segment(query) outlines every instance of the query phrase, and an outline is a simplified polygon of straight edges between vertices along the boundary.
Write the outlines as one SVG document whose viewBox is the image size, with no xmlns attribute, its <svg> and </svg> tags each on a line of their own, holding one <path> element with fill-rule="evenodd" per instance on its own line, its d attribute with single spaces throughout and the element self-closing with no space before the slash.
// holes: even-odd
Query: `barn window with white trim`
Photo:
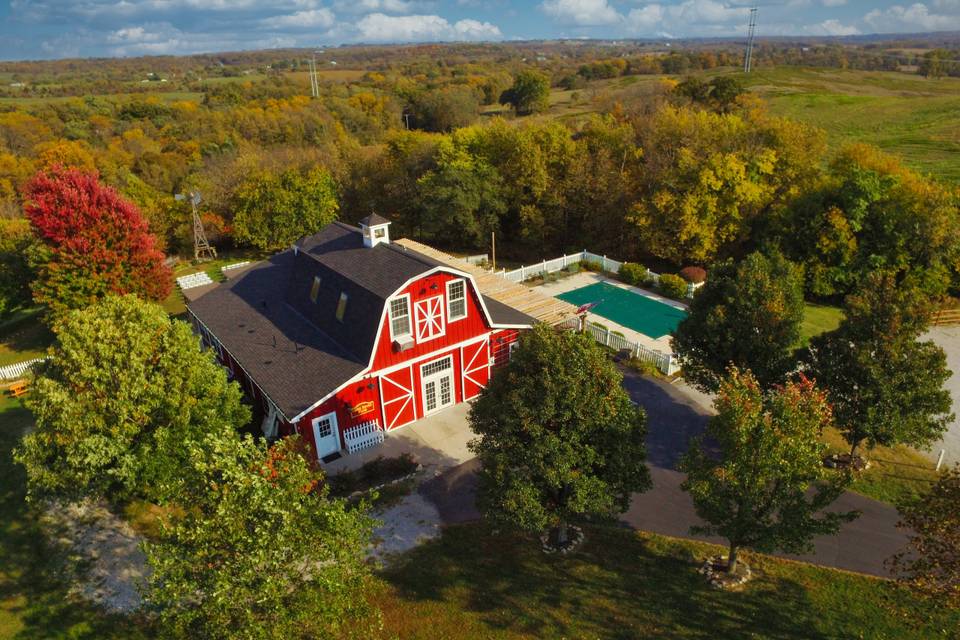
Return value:
<svg viewBox="0 0 960 640">
<path fill-rule="evenodd" d="M 411 335 L 411 327 L 409 301 L 408 296 L 403 296 L 390 301 L 390 311 L 389 309 L 391 333 L 393 338 L 405 337 Z"/>
<path fill-rule="evenodd" d="M 447 282 L 447 289 L 448 321 L 452 322 L 466 317 L 467 313 L 465 280 L 460 279 Z"/>
</svg>

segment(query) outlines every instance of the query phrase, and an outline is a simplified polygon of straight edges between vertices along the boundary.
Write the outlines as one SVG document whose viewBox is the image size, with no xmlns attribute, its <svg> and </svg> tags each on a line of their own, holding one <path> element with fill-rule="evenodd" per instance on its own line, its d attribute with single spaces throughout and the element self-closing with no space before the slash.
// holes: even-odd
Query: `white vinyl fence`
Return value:
<svg viewBox="0 0 960 640">
<path fill-rule="evenodd" d="M 617 274 L 624 263 L 602 255 L 583 250 L 577 253 L 566 255 L 550 260 L 545 260 L 540 263 L 518 268 L 511 271 L 502 270 L 497 273 L 511 282 L 519 283 L 531 278 L 561 271 L 570 265 L 585 262 L 593 263 L 599 265 L 602 271 Z M 695 290 L 702 286 L 702 282 L 697 284 L 688 284 L 687 296 L 692 297 Z M 654 284 L 659 283 L 660 275 L 647 269 L 647 274 Z"/>
<path fill-rule="evenodd" d="M 34 365 L 45 360 L 47 358 L 36 358 L 29 360 L 1 367 L 0 368 L 0 380 L 20 378 Z"/>
<path fill-rule="evenodd" d="M 179 287 L 183 290 L 211 284 L 213 284 L 213 281 L 206 272 L 199 272 L 179 277 L 176 280 Z"/>
<path fill-rule="evenodd" d="M 362 450 L 376 446 L 384 442 L 384 432 L 380 427 L 376 420 L 366 422 L 344 431 L 344 437 L 348 449 L 348 453 L 352 454 Z"/>
<path fill-rule="evenodd" d="M 667 375 L 673 375 L 681 369 L 676 355 L 648 348 L 638 343 L 635 343 L 603 326 L 585 320 L 584 330 L 592 336 L 597 342 L 618 352 L 623 351 L 629 352 L 630 357 L 641 361 L 653 363 L 661 372 Z M 571 318 L 560 325 L 565 328 L 580 329 L 580 318 Z"/>
</svg>

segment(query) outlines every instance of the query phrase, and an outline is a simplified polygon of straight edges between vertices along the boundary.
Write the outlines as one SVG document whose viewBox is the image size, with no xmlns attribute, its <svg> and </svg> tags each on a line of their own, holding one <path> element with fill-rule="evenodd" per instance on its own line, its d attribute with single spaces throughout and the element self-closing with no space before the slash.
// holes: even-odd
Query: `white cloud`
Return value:
<svg viewBox="0 0 960 640">
<path fill-rule="evenodd" d="M 339 12 L 352 13 L 359 13 L 363 14 L 375 12 L 394 13 L 409 13 L 417 9 L 420 5 L 420 3 L 408 0 L 337 0 L 334 4 L 335 9 Z"/>
<path fill-rule="evenodd" d="M 442 17 L 437 15 L 389 16 L 382 13 L 374 13 L 363 17 L 356 25 L 358 40 L 370 42 L 406 42 L 472 40 L 496 40 L 502 37 L 500 29 L 491 23 L 468 19 L 461 20 L 452 24 Z"/>
<path fill-rule="evenodd" d="M 650 4 L 640 8 L 632 9 L 627 15 L 625 20 L 627 28 L 632 31 L 639 32 L 648 32 L 661 24 L 664 19 L 664 11 L 661 5 L 657 4 Z"/>
<path fill-rule="evenodd" d="M 540 7 L 547 14 L 562 24 L 574 26 L 599 26 L 616 24 L 622 20 L 622 16 L 612 7 L 608 4 L 608 0 L 544 0 Z"/>
<path fill-rule="evenodd" d="M 813 29 L 814 32 L 821 31 L 823 35 L 834 36 L 847 36 L 861 34 L 860 30 L 853 26 L 843 25 L 839 20 L 833 19 L 829 19 L 822 22 Z"/>
<path fill-rule="evenodd" d="M 711 0 L 686 0 L 680 4 L 669 7 L 669 12 L 674 21 L 690 24 L 715 24 L 726 23 L 747 17 L 750 11 L 750 7 L 731 7 L 728 3 Z"/>
<path fill-rule="evenodd" d="M 935 31 L 960 30 L 960 14 L 933 13 L 924 3 L 915 3 L 907 7 L 895 5 L 884 10 L 876 9 L 867 13 L 863 20 L 874 30 L 878 32 Z M 960 3 L 942 0 L 938 4 L 938 9 L 953 12 L 960 9 Z"/>
<path fill-rule="evenodd" d="M 274 16 L 261 20 L 260 24 L 269 29 L 281 30 L 288 29 L 304 29 L 329 28 L 335 23 L 336 19 L 334 14 L 329 8 L 324 8 L 305 10 L 285 15 Z"/>
</svg>

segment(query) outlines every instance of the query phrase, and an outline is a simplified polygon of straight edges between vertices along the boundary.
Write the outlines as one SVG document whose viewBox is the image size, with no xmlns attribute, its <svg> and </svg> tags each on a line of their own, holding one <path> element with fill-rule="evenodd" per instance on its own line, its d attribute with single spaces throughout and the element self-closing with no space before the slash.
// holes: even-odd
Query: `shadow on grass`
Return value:
<svg viewBox="0 0 960 640">
<path fill-rule="evenodd" d="M 142 638 L 147 637 L 135 623 L 123 617 L 106 615 L 94 608 L 72 599 L 62 581 L 62 565 L 57 558 L 51 557 L 34 508 L 25 502 L 26 480 L 23 468 L 12 461 L 12 451 L 32 421 L 31 415 L 15 401 L 4 399 L 0 401 L 0 494 L 0 636 L 12 640 L 85 639 Z"/>
<path fill-rule="evenodd" d="M 428 602 L 450 608 L 454 620 L 462 609 L 476 613 L 484 627 L 508 634 L 529 634 L 539 637 L 577 637 L 632 638 L 644 637 L 699 638 L 811 638 L 831 637 L 817 630 L 816 612 L 803 586 L 783 578 L 763 577 L 752 582 L 743 593 L 713 591 L 696 572 L 697 562 L 689 550 L 657 538 L 648 539 L 615 527 L 589 527 L 584 548 L 569 557 L 543 556 L 538 544 L 512 535 L 491 535 L 483 524 L 449 527 L 442 538 L 412 552 L 383 575 L 405 601 Z M 445 637 L 438 626 L 434 637 Z"/>
</svg>

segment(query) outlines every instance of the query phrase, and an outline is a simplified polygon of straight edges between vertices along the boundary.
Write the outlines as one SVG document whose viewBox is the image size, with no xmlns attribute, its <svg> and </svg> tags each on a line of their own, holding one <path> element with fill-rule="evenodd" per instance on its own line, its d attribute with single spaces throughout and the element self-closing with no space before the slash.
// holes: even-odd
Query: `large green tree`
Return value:
<svg viewBox="0 0 960 640">
<path fill-rule="evenodd" d="M 909 540 L 907 547 L 892 558 L 890 562 L 891 568 L 898 578 L 923 597 L 948 607 L 960 607 L 960 464 L 942 474 L 930 491 L 909 504 L 900 507 L 901 521 L 897 524 L 908 532 Z"/>
<path fill-rule="evenodd" d="M 855 518 L 855 513 L 822 512 L 842 493 L 845 477 L 834 475 L 831 480 L 821 461 L 826 449 L 819 438 L 823 429 L 831 424 L 830 410 L 824 395 L 806 378 L 765 393 L 751 374 L 733 368 L 721 386 L 715 405 L 717 415 L 711 419 L 703 437 L 695 441 L 680 464 L 687 477 L 682 486 L 692 497 L 696 513 L 707 524 L 690 528 L 692 533 L 723 536 L 729 544 L 728 571 L 735 572 L 740 548 L 750 548 L 763 552 L 780 550 L 796 553 L 809 551 L 813 536 L 835 533 L 843 522 Z M 718 456 L 712 452 L 714 442 L 719 450 Z"/>
<path fill-rule="evenodd" d="M 844 149 L 831 164 L 829 175 L 818 188 L 809 190 L 791 206 L 776 234 L 777 240 L 792 258 L 804 265 L 808 290 L 815 295 L 828 296 L 849 294 L 872 272 L 878 269 L 910 272 L 930 296 L 942 295 L 955 280 L 960 258 L 960 200 L 956 189 L 938 183 L 904 167 L 896 158 L 868 145 L 858 144 Z"/>
<path fill-rule="evenodd" d="M 651 481 L 645 463 L 645 414 L 633 405 L 621 385 L 622 377 L 601 348 L 586 335 L 539 325 L 525 335 L 506 368 L 495 375 L 470 411 L 470 424 L 479 437 L 469 444 L 481 463 L 479 503 L 486 518 L 536 533 L 550 528 L 553 540 L 562 545 L 567 541 L 567 525 L 573 520 L 596 515 L 613 515 L 626 510 L 632 493 L 648 489 Z"/>
<path fill-rule="evenodd" d="M 0 318 L 18 307 L 29 305 L 31 301 L 31 283 L 35 276 L 35 271 L 30 258 L 36 249 L 36 242 L 31 232 L 29 221 L 22 219 L 0 219 Z"/>
<path fill-rule="evenodd" d="M 141 494 L 158 500 L 174 492 L 191 443 L 211 432 L 231 432 L 249 419 L 249 410 L 240 402 L 241 392 L 236 383 L 227 383 L 225 371 L 215 363 L 210 352 L 201 352 L 198 340 L 187 323 L 171 319 L 161 307 L 130 295 L 107 298 L 89 308 L 71 312 L 59 322 L 49 361 L 39 368 L 26 403 L 36 418 L 36 427 L 23 440 L 14 457 L 26 467 L 31 494 L 107 497 L 117 500 Z"/>
<path fill-rule="evenodd" d="M 943 350 L 932 341 L 918 341 L 929 322 L 930 303 L 910 278 L 899 278 L 890 272 L 876 272 L 866 278 L 859 293 L 847 297 L 844 307 L 845 317 L 837 329 L 813 338 L 806 358 L 811 374 L 826 391 L 834 412 L 837 426 L 850 446 L 852 457 L 863 442 L 870 446 L 903 443 L 918 447 L 928 446 L 943 434 L 952 420 L 950 394 L 943 386 L 950 376 Z"/>
<path fill-rule="evenodd" d="M 693 299 L 688 316 L 678 326 L 673 339 L 674 348 L 681 358 L 685 378 L 704 391 L 716 391 L 730 364 L 750 371 L 764 388 L 781 381 L 794 366 L 793 350 L 799 339 L 804 306 L 801 271 L 778 252 L 764 253 L 754 252 L 738 263 L 727 261 L 710 270 L 709 278 Z"/>
<path fill-rule="evenodd" d="M 239 187 L 234 197 L 236 211 L 233 223 L 236 239 L 264 250 L 277 250 L 288 246 L 299 238 L 316 232 L 336 218 L 339 209 L 336 186 L 330 174 L 323 167 L 316 167 L 305 172 L 293 167 L 276 173 L 266 170 L 254 172 Z"/>
<path fill-rule="evenodd" d="M 164 525 L 159 538 L 143 544 L 152 570 L 147 601 L 157 608 L 166 635 L 177 638 L 318 639 L 373 637 L 379 620 L 365 593 L 371 575 L 364 556 L 371 537 L 372 522 L 361 509 L 349 506 L 343 499 L 330 499 L 323 478 L 297 438 L 287 438 L 269 449 L 248 437 L 210 435 L 204 442 L 191 442 L 184 462 L 182 495 L 187 507 L 182 517 Z"/>
<path fill-rule="evenodd" d="M 511 104 L 518 115 L 527 115 L 544 111 L 549 107 L 550 82 L 548 77 L 539 72 L 532 70 L 525 70 L 517 74 L 511 87 L 502 93 L 500 100 L 500 104 Z"/>
</svg>

